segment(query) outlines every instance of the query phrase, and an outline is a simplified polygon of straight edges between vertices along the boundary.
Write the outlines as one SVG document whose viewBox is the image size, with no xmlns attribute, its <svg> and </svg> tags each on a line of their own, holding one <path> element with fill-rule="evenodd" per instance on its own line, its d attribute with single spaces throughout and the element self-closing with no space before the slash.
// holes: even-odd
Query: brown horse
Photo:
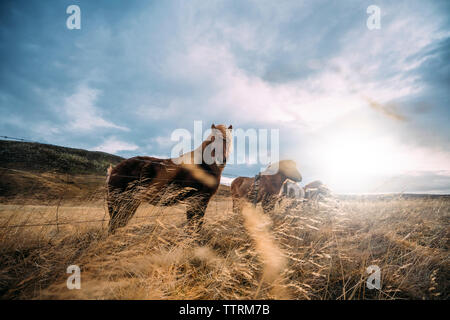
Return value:
<svg viewBox="0 0 450 320">
<path fill-rule="evenodd" d="M 108 170 L 107 179 L 107 201 L 110 218 L 108 231 L 113 232 L 119 227 L 125 226 L 132 217 L 141 203 L 145 202 L 160 206 L 170 206 L 186 200 L 187 221 L 190 225 L 200 227 L 203 220 L 203 216 L 209 201 L 218 189 L 222 172 L 225 166 L 227 157 L 231 148 L 232 138 L 231 134 L 232 126 L 216 125 L 212 124 L 212 134 L 195 150 L 184 154 L 177 158 L 165 159 L 143 156 L 134 157 L 123 161 Z"/>
<path fill-rule="evenodd" d="M 241 210 L 245 200 L 253 202 L 254 204 L 261 203 L 265 213 L 273 210 L 275 203 L 281 187 L 286 179 L 290 179 L 297 182 L 301 181 L 302 177 L 299 171 L 297 170 L 295 162 L 291 160 L 283 160 L 268 167 L 264 172 L 259 174 L 256 179 L 258 180 L 255 184 L 255 178 L 241 177 L 234 179 L 231 185 L 231 190 L 233 202 L 233 211 L 238 212 Z"/>
</svg>

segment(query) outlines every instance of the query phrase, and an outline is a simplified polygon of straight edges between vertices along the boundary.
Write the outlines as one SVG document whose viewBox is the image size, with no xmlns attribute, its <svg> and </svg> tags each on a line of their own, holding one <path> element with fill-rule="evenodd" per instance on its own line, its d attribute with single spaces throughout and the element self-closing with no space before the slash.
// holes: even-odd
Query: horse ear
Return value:
<svg viewBox="0 0 450 320">
<path fill-rule="evenodd" d="M 228 129 L 232 129 L 232 125 L 229 125 Z"/>
<path fill-rule="evenodd" d="M 215 129 L 216 128 L 214 123 L 213 125 L 212 123 L 211 129 Z"/>
</svg>

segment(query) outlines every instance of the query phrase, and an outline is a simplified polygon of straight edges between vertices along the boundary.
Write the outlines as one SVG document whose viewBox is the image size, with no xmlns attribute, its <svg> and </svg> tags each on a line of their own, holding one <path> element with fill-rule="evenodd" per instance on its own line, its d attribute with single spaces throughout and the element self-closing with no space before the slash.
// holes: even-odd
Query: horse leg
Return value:
<svg viewBox="0 0 450 320">
<path fill-rule="evenodd" d="M 198 230 L 202 228 L 204 214 L 205 212 L 210 199 L 210 196 L 203 196 L 198 199 L 196 199 L 190 202 L 187 206 L 186 212 L 188 224 L 191 227 Z"/>
<path fill-rule="evenodd" d="M 240 213 L 242 211 L 243 201 L 238 198 L 234 198 L 232 199 L 233 203 L 233 212 L 236 213 Z"/>
<path fill-rule="evenodd" d="M 123 197 L 119 195 L 120 196 L 110 197 L 108 199 L 108 208 L 110 217 L 109 226 L 109 234 L 114 233 L 117 228 L 124 227 L 129 221 L 132 218 L 140 204 L 140 200 L 131 198 L 132 199 L 128 199 Z"/>
</svg>

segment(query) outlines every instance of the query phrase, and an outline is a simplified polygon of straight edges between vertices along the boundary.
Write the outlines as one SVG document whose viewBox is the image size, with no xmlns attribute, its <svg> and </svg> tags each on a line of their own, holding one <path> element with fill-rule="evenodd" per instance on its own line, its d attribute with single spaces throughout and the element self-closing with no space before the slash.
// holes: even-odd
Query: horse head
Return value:
<svg viewBox="0 0 450 320">
<path fill-rule="evenodd" d="M 205 147 L 204 154 L 204 159 L 206 163 L 210 164 L 215 163 L 221 167 L 224 167 L 227 159 L 231 151 L 232 147 L 233 138 L 232 133 L 232 125 L 228 126 L 228 128 L 224 125 L 218 125 L 212 124 L 211 129 L 211 133 L 207 140 L 207 141 L 211 142 Z"/>
</svg>

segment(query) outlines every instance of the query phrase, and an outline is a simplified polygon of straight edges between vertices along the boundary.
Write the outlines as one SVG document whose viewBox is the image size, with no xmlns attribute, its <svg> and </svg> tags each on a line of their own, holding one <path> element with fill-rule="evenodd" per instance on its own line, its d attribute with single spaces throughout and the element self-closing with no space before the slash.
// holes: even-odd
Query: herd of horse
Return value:
<svg viewBox="0 0 450 320">
<path fill-rule="evenodd" d="M 201 227 L 205 211 L 211 198 L 218 189 L 222 173 L 231 148 L 232 141 L 231 134 L 232 126 L 216 125 L 212 124 L 212 134 L 196 149 L 181 155 L 177 158 L 163 159 L 145 156 L 139 156 L 124 160 L 114 167 L 109 167 L 106 180 L 107 192 L 107 204 L 110 217 L 109 226 L 109 232 L 113 233 L 117 228 L 125 226 L 133 216 L 140 204 L 144 202 L 159 206 L 170 206 L 182 202 L 186 203 L 186 214 L 188 224 L 197 229 Z M 234 179 L 231 185 L 231 191 L 234 211 L 240 211 L 245 202 L 250 201 L 255 205 L 260 202 L 264 212 L 270 212 L 274 207 L 278 199 L 283 196 L 300 198 L 306 196 L 300 192 L 300 197 L 295 190 L 298 184 L 303 179 L 293 160 L 281 160 L 253 178 L 241 177 Z M 207 153 L 208 157 L 202 158 L 198 161 L 196 155 Z"/>
</svg>

